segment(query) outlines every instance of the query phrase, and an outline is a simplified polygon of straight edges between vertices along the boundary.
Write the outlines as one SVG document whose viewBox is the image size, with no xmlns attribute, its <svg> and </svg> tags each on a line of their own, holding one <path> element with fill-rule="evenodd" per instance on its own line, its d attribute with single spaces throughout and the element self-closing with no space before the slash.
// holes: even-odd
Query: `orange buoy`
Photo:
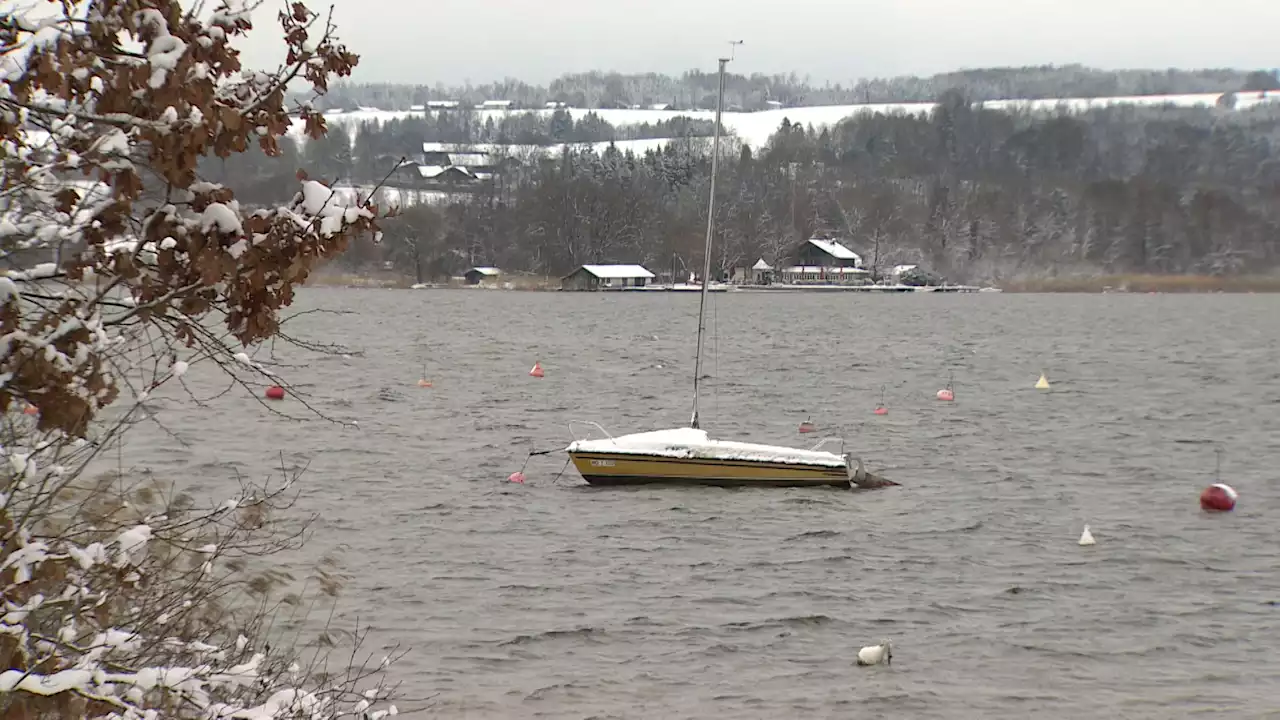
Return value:
<svg viewBox="0 0 1280 720">
<path fill-rule="evenodd" d="M 811 433 L 816 431 L 816 427 L 813 423 L 808 420 L 806 420 L 799 425 L 799 433 L 804 434 Z"/>
<path fill-rule="evenodd" d="M 944 388 L 937 392 L 936 396 L 939 401 L 949 402 L 954 401 L 954 393 L 952 389 L 948 388 Z"/>
<path fill-rule="evenodd" d="M 27 404 L 23 409 L 23 414 L 31 416 L 38 415 L 39 411 L 37 407 L 31 404 Z"/>
<path fill-rule="evenodd" d="M 536 378 L 540 378 L 544 377 L 544 372 L 539 362 L 535 360 L 535 364 L 529 372 L 529 375 Z"/>
<path fill-rule="evenodd" d="M 417 382 L 418 387 L 423 388 L 430 388 L 434 385 L 431 381 L 424 379 L 419 379 Z"/>
<path fill-rule="evenodd" d="M 1200 505 L 1203 510 L 1213 512 L 1228 512 L 1234 509 L 1239 494 L 1228 485 L 1221 483 L 1215 483 L 1204 490 L 1200 496 Z"/>
<path fill-rule="evenodd" d="M 887 415 L 888 411 L 886 407 L 882 405 L 878 405 L 873 412 L 876 415 L 880 416 Z"/>
<path fill-rule="evenodd" d="M 284 399 L 285 395 L 285 390 L 280 386 L 274 385 L 268 387 L 265 392 L 265 397 L 269 399 L 278 400 Z"/>
</svg>

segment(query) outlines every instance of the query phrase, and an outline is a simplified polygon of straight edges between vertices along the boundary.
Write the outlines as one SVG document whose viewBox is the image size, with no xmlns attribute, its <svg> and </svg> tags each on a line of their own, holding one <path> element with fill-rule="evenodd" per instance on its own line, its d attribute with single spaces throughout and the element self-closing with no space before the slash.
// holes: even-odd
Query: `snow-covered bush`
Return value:
<svg viewBox="0 0 1280 720">
<path fill-rule="evenodd" d="M 376 207 L 338 194 L 299 171 L 300 191 L 289 206 L 251 211 L 240 208 L 231 190 L 199 180 L 199 158 L 235 154 L 256 143 L 270 155 L 296 116 L 314 138 L 326 131 L 322 116 L 306 107 L 285 107 L 286 84 L 305 81 L 321 94 L 331 77 L 348 75 L 358 59 L 337 42 L 330 22 L 292 1 L 278 17 L 287 49 L 286 64 L 273 72 L 243 72 L 233 43 L 250 29 L 248 9 L 228 1 L 182 5 L 175 0 L 36 0 L 5 4 L 0 23 L 0 254 L 10 267 L 0 281 L 0 718 L 158 718 L 381 717 L 394 711 L 379 680 L 386 661 L 327 668 L 324 654 L 303 659 L 300 647 L 272 647 L 269 627 L 281 610 L 305 605 L 299 596 L 272 593 L 285 576 L 256 562 L 296 541 L 301 526 L 280 522 L 272 512 L 289 506 L 292 476 L 273 487 L 248 488 L 202 511 L 190 496 L 150 480 L 92 475 L 85 469 L 135 422 L 146 394 L 181 377 L 199 361 L 261 373 L 245 350 L 279 333 L 279 313 L 316 263 L 340 253 L 356 233 L 378 233 Z M 321 592 L 333 584 L 321 571 Z"/>
</svg>

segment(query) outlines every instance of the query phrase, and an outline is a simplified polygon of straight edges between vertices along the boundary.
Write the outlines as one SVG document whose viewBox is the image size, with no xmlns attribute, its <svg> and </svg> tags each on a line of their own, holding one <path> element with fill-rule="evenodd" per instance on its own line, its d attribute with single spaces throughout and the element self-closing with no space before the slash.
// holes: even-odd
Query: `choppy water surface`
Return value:
<svg viewBox="0 0 1280 720">
<path fill-rule="evenodd" d="M 1088 711 L 1129 718 L 1170 718 L 1201 711 L 1256 718 L 1276 709 L 1280 683 L 1275 644 L 1280 634 L 1277 458 L 1280 454 L 1280 323 L 1275 296 L 715 295 L 704 424 L 714 435 L 805 446 L 795 427 L 808 415 L 904 487 L 865 493 L 825 490 L 589 489 L 559 454 L 532 459 L 524 488 L 502 483 L 531 450 L 564 446 L 569 419 L 597 420 L 616 434 L 686 423 L 697 296 L 424 291 L 310 290 L 299 305 L 350 314 L 310 314 L 290 323 L 294 333 L 362 351 L 344 359 L 275 348 L 288 373 L 320 411 L 359 422 L 359 429 L 275 418 L 242 397 L 214 400 L 212 411 L 163 403 L 160 416 L 190 447 L 145 426 L 127 449 L 131 462 L 214 486 L 240 473 L 263 478 L 279 465 L 278 452 L 311 460 L 302 510 L 322 512 L 314 554 L 344 543 L 352 582 L 344 601 L 345 619 L 373 623 L 375 645 L 400 640 L 414 652 L 393 670 L 410 696 L 436 694 L 433 711 L 442 717 L 755 718 L 769 717 L 1080 718 Z M 1224 474 L 1243 494 L 1235 514 L 1203 516 L 1195 499 L 1214 472 L 1213 441 L 1226 448 Z M 856 648 L 882 638 L 895 643 L 892 667 L 854 668 Z M 932 398 L 953 371 L 958 401 L 948 406 Z M 1091 549 L 1074 543 L 1087 521 L 1099 543 Z M 1043 368 L 1054 386 L 1048 394 L 1031 388 Z M 890 414 L 872 416 L 883 386 Z M 542 381 L 526 376 L 536 358 L 547 371 Z M 416 388 L 425 361 L 433 389 Z"/>
</svg>

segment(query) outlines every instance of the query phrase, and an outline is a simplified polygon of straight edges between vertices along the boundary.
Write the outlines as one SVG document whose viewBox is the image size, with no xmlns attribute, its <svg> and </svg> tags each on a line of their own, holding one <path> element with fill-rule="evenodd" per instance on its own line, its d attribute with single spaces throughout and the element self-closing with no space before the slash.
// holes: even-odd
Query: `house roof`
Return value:
<svg viewBox="0 0 1280 720">
<path fill-rule="evenodd" d="M 450 163 L 456 166 L 483 166 L 492 164 L 492 159 L 487 153 L 467 152 L 449 152 L 448 155 Z"/>
<path fill-rule="evenodd" d="M 617 279 L 646 278 L 651 279 L 656 276 L 641 265 L 583 265 L 580 269 L 584 270 L 596 277 L 602 279 Z"/>
<path fill-rule="evenodd" d="M 486 266 L 482 267 L 474 267 L 464 273 L 464 274 L 468 274 L 472 272 L 477 272 L 486 276 L 496 276 L 500 274 L 500 270 L 495 267 Z"/>
<path fill-rule="evenodd" d="M 852 260 L 859 261 L 861 258 L 851 250 L 839 243 L 834 241 L 812 238 L 807 241 L 834 258 L 844 260 Z"/>
<path fill-rule="evenodd" d="M 486 152 L 487 146 L 470 143 L 453 143 L 431 142 L 422 142 L 422 151 L 425 153 L 442 153 L 449 154 L 453 153 Z"/>
<path fill-rule="evenodd" d="M 419 165 L 417 169 L 421 178 L 426 179 L 433 179 L 450 172 L 456 172 L 468 177 L 475 177 L 473 173 L 464 167 L 456 166 L 445 166 Z"/>
<path fill-rule="evenodd" d="M 763 258 L 761 258 L 750 269 L 760 271 L 773 269 L 770 265 L 763 260 Z"/>
</svg>

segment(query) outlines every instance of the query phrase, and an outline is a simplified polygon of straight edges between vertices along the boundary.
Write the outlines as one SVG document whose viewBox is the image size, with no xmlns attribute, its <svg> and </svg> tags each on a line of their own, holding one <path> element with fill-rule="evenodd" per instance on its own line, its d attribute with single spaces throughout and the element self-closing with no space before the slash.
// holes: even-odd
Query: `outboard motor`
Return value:
<svg viewBox="0 0 1280 720">
<path fill-rule="evenodd" d="M 854 458 L 850 453 L 845 455 L 847 473 L 851 487 L 863 489 L 869 489 L 900 485 L 873 473 L 866 471 L 861 458 Z"/>
</svg>

